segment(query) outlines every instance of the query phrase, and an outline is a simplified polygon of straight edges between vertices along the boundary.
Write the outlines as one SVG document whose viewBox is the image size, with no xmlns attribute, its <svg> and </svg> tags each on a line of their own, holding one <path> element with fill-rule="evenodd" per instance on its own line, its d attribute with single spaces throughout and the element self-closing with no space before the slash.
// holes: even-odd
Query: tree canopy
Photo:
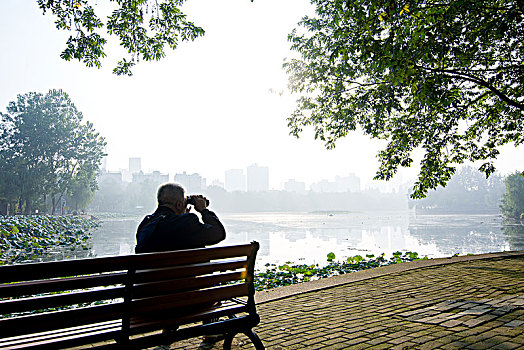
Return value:
<svg viewBox="0 0 524 350">
<path fill-rule="evenodd" d="M 20 213 L 23 209 L 27 214 L 38 208 L 45 212 L 50 201 L 53 214 L 64 196 L 70 196 L 80 202 L 83 193 L 96 191 L 96 179 L 105 144 L 104 138 L 99 135 L 90 122 L 82 123 L 83 116 L 63 90 L 50 90 L 46 95 L 33 92 L 18 96 L 17 100 L 9 103 L 6 113 L 0 113 L 0 200 L 12 204 Z"/>
<path fill-rule="evenodd" d="M 131 68 L 141 60 L 147 61 L 158 60 L 165 56 L 165 46 L 175 50 L 180 41 L 191 41 L 204 34 L 204 30 L 188 20 L 186 15 L 179 9 L 185 0 L 118 0 L 100 1 L 100 5 L 111 5 L 114 9 L 104 21 L 99 14 L 98 1 L 88 0 L 37 0 L 39 6 L 45 14 L 49 12 L 56 17 L 56 27 L 60 30 L 72 31 L 74 33 L 68 39 L 61 57 L 66 60 L 77 59 L 89 67 L 100 67 L 102 59 L 106 56 L 105 45 L 108 41 L 107 35 L 117 36 L 121 46 L 128 52 L 128 56 L 121 59 L 113 71 L 117 75 L 132 75 Z"/>
<path fill-rule="evenodd" d="M 413 150 L 421 149 L 424 155 L 412 198 L 423 198 L 429 189 L 446 185 L 454 173 L 457 165 L 469 161 L 482 161 L 479 170 L 488 176 L 496 170 L 493 163 L 499 153 L 500 146 L 510 143 L 521 145 L 524 141 L 524 0 L 463 0 L 445 1 L 423 0 L 414 1 L 400 0 L 311 0 L 316 7 L 316 16 L 303 18 L 299 25 L 289 36 L 293 49 L 301 56 L 285 63 L 292 91 L 301 94 L 295 111 L 288 120 L 291 133 L 298 137 L 305 127 L 314 127 L 316 138 L 325 142 L 327 148 L 334 148 L 337 140 L 360 128 L 368 136 L 388 140 L 386 148 L 378 153 L 380 164 L 375 179 L 389 180 L 401 167 L 410 167 L 413 162 Z"/>
</svg>

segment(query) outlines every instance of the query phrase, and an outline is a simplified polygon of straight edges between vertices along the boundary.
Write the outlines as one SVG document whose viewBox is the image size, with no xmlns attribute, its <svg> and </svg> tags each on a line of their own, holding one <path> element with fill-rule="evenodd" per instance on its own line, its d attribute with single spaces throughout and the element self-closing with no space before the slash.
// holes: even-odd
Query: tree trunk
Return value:
<svg viewBox="0 0 524 350">
<path fill-rule="evenodd" d="M 0 215 L 9 215 L 9 203 L 6 201 L 0 201 Z"/>
<path fill-rule="evenodd" d="M 25 205 L 24 214 L 26 215 L 30 215 L 32 212 L 32 204 L 30 199 L 26 199 L 25 201 Z"/>
<path fill-rule="evenodd" d="M 54 194 L 52 197 L 52 213 L 50 214 L 55 215 L 56 205 L 56 200 Z"/>
<path fill-rule="evenodd" d="M 47 205 L 47 193 L 44 193 L 43 195 L 44 203 L 43 201 L 44 205 L 44 209 L 43 214 L 47 214 L 48 210 Z"/>
<path fill-rule="evenodd" d="M 22 212 L 22 205 L 23 201 L 22 197 L 19 197 L 16 210 L 15 213 L 16 214 L 21 214 Z"/>
</svg>

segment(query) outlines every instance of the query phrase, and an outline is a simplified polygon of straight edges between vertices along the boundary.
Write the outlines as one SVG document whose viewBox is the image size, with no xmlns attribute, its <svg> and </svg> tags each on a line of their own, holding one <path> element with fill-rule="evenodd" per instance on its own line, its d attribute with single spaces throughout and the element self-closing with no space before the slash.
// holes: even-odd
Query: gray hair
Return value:
<svg viewBox="0 0 524 350">
<path fill-rule="evenodd" d="M 172 204 L 172 205 L 176 204 L 177 199 L 183 201 L 185 196 L 185 192 L 184 188 L 180 185 L 175 183 L 165 183 L 159 187 L 157 193 L 157 197 L 158 205 Z"/>
</svg>

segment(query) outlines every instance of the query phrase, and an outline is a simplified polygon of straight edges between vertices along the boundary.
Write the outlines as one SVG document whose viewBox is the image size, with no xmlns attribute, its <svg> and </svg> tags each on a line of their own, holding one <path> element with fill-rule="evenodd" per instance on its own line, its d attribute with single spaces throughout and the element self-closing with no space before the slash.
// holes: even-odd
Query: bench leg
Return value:
<svg viewBox="0 0 524 350">
<path fill-rule="evenodd" d="M 236 334 L 237 333 L 226 333 L 225 336 L 223 345 L 223 349 L 226 350 L 231 350 L 232 343 L 233 339 Z"/>
<path fill-rule="evenodd" d="M 244 333 L 252 342 L 255 347 L 256 350 L 264 350 L 265 348 L 262 342 L 256 333 L 251 329 L 248 331 L 244 332 Z"/>
</svg>

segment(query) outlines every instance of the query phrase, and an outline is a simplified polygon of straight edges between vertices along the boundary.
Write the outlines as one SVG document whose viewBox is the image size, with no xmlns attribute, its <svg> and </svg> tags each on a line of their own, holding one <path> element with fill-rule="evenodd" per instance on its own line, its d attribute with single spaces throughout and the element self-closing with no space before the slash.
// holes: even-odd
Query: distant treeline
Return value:
<svg viewBox="0 0 524 350">
<path fill-rule="evenodd" d="M 334 193 L 327 193 L 309 192 L 304 194 L 282 191 L 256 192 L 228 192 L 218 187 L 209 187 L 206 193 L 212 201 L 210 208 L 226 212 L 283 211 L 298 211 L 302 212 L 319 211 L 361 211 L 384 210 L 408 210 L 407 194 L 393 194 L 381 193 L 377 191 Z"/>
<path fill-rule="evenodd" d="M 501 199 L 505 192 L 505 186 L 504 177 L 495 174 L 486 179 L 485 175 L 471 167 L 464 167 L 455 174 L 448 183 L 446 187 L 439 187 L 437 190 L 429 192 L 426 198 L 418 200 L 410 200 L 409 204 L 410 208 L 415 207 L 416 211 L 422 213 L 432 213 L 436 214 L 445 213 L 500 213 L 500 207 Z"/>
</svg>

